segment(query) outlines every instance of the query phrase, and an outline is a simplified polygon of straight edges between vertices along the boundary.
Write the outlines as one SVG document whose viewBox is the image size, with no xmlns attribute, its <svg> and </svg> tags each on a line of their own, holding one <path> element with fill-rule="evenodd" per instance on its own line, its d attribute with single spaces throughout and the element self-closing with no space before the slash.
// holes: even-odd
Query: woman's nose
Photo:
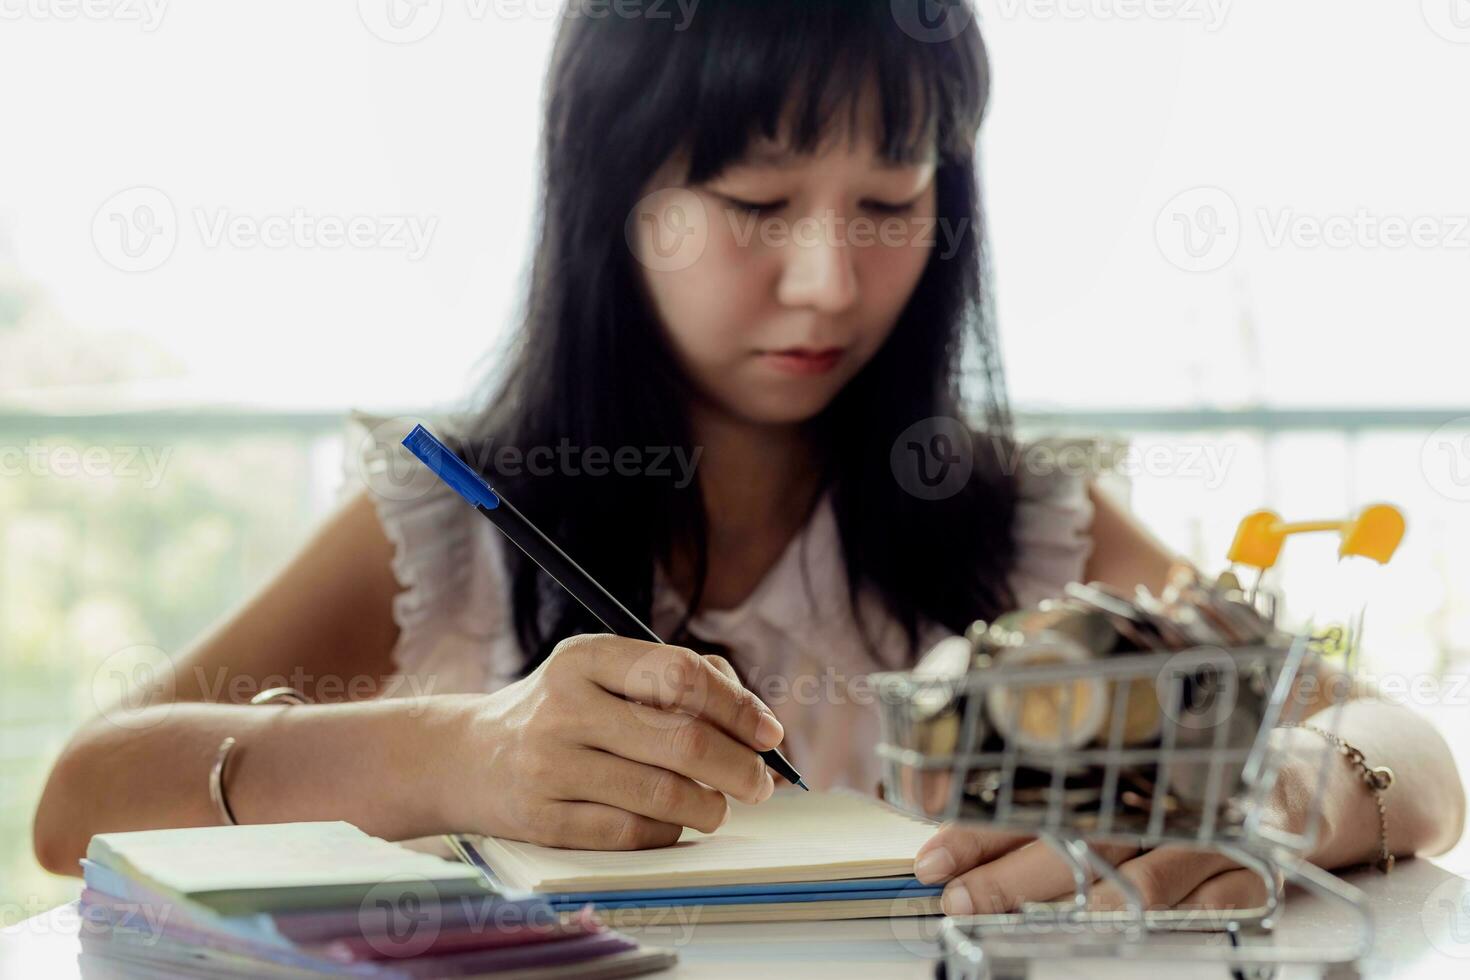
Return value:
<svg viewBox="0 0 1470 980">
<path fill-rule="evenodd" d="M 800 219 L 794 223 L 786 250 L 785 263 L 778 288 L 778 299 L 784 306 L 809 307 L 825 314 L 842 313 L 857 301 L 858 283 L 852 250 L 842 236 L 840 223 L 812 218 Z"/>
</svg>

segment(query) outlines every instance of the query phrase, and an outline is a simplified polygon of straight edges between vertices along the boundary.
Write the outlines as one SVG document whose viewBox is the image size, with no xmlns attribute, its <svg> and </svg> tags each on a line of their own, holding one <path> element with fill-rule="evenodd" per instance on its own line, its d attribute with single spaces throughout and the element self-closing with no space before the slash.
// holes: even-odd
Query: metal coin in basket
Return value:
<svg viewBox="0 0 1470 980">
<path fill-rule="evenodd" d="M 1350 977 L 1372 946 L 1372 918 L 1361 892 L 1303 859 L 1315 841 L 1321 797 L 1334 750 L 1324 739 L 1315 790 L 1303 828 L 1292 831 L 1266 821 L 1282 761 L 1269 736 L 1279 726 L 1296 723 L 1307 708 L 1297 682 L 1317 679 L 1323 645 L 1276 629 L 1274 596 L 1243 591 L 1233 570 L 1208 583 L 1189 566 L 1179 566 L 1160 595 L 1127 596 L 1098 583 L 1068 588 L 1068 597 L 972 626 L 964 640 L 946 640 L 910 671 L 874 675 L 882 715 L 881 760 L 886 799 L 925 818 L 965 822 L 1039 838 L 1067 865 L 1076 887 L 1069 901 L 1026 905 L 1020 912 L 947 918 L 942 924 L 943 968 L 949 979 L 1024 977 L 1032 960 L 1099 957 L 1220 963 L 1240 975 L 1268 976 L 1282 965 L 1313 965 Z M 1093 846 L 1111 843 L 1213 850 L 1261 876 L 1269 900 L 1258 909 L 1146 909 L 1138 892 Z M 1287 523 L 1265 510 L 1243 520 L 1230 554 L 1231 562 L 1264 571 L 1273 564 L 1287 535 L 1331 529 L 1342 533 L 1341 555 L 1387 563 L 1403 533 L 1402 515 L 1387 505 L 1374 505 L 1348 521 Z M 1288 882 L 1339 904 L 1356 920 L 1355 943 L 1307 948 L 1276 943 L 1272 933 Z M 1108 882 L 1125 900 L 1121 912 L 1090 908 L 1090 893 L 1095 882 Z M 1342 664 L 1351 671 L 1361 628 L 1360 614 Z M 1224 932 L 1231 943 L 1200 943 L 1200 931 Z"/>
<path fill-rule="evenodd" d="M 961 679 L 904 672 L 875 677 L 883 714 L 882 759 L 885 796 L 890 802 L 926 818 L 969 822 L 1005 831 L 1033 834 L 1050 846 L 1072 871 L 1077 890 L 1069 902 L 1031 905 L 1018 913 L 948 919 L 941 932 L 950 978 L 1024 975 L 1027 960 L 1112 955 L 1168 959 L 1227 959 L 1237 965 L 1357 961 L 1370 943 L 1371 920 L 1356 890 L 1299 859 L 1312 840 L 1256 822 L 1276 779 L 1278 762 L 1266 735 L 1289 720 L 1294 680 L 1314 667 L 1316 656 L 1304 639 L 1281 646 L 1208 648 L 1077 661 L 1021 658 L 1021 665 L 981 664 Z M 1147 910 L 1129 882 L 1090 846 L 1099 842 L 1214 849 L 1261 876 L 1271 899 L 1261 908 L 1223 912 L 1185 909 Z M 1363 919 L 1363 949 L 1293 950 L 1248 940 L 1267 933 L 1278 914 L 1283 879 L 1341 901 Z M 1138 690 L 1152 691 L 1159 714 L 1156 738 L 1135 745 L 1127 736 Z M 1032 709 L 1031 731 L 1020 740 L 1007 738 L 986 707 L 1006 700 Z M 1232 929 L 1248 939 L 1229 951 L 1180 941 L 1175 933 Z M 1078 739 L 1073 724 L 1096 713 L 1073 704 L 1107 691 L 1103 725 L 1091 740 Z M 1129 904 L 1122 912 L 1089 911 L 1089 894 L 1095 880 L 1111 882 Z M 1044 745 L 1045 720 L 1054 719 L 1053 745 Z M 946 737 L 935 738 L 934 718 L 946 719 Z M 1043 640 L 1036 649 L 1055 649 L 1055 640 Z"/>
</svg>

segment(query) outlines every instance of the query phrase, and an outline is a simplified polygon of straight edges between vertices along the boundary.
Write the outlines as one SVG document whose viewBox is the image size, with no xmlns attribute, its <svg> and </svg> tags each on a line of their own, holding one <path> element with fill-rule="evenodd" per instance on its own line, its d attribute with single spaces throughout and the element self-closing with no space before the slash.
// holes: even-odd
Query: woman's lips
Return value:
<svg viewBox="0 0 1470 980">
<path fill-rule="evenodd" d="M 759 355 L 762 360 L 773 368 L 784 373 L 799 375 L 814 375 L 826 373 L 834 368 L 840 360 L 844 352 L 843 348 L 810 349 L 806 348 L 791 348 L 778 351 L 762 351 Z"/>
</svg>

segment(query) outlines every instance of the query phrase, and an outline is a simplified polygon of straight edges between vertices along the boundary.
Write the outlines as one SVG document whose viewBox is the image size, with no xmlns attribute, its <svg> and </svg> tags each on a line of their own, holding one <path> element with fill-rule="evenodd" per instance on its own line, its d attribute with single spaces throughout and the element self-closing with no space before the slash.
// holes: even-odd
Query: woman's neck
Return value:
<svg viewBox="0 0 1470 980">
<path fill-rule="evenodd" d="M 821 471 L 808 433 L 800 426 L 763 426 L 734 419 L 703 405 L 689 411 L 694 445 L 700 448 L 698 479 L 707 518 L 708 570 L 703 607 L 719 609 L 737 606 L 759 583 L 809 517 L 820 488 Z M 693 584 L 693 543 L 682 542 L 676 547 L 669 573 L 676 587 L 688 598 Z"/>
</svg>

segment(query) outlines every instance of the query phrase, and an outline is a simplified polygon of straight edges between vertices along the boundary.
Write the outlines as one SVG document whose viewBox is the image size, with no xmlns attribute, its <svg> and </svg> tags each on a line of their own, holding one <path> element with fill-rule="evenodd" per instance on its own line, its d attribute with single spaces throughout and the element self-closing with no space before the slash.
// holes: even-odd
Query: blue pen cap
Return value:
<svg viewBox="0 0 1470 980">
<path fill-rule="evenodd" d="M 419 424 L 403 439 L 403 444 L 441 479 L 468 502 L 491 510 L 499 506 L 499 498 L 487 483 L 468 465 L 423 426 Z"/>
</svg>

